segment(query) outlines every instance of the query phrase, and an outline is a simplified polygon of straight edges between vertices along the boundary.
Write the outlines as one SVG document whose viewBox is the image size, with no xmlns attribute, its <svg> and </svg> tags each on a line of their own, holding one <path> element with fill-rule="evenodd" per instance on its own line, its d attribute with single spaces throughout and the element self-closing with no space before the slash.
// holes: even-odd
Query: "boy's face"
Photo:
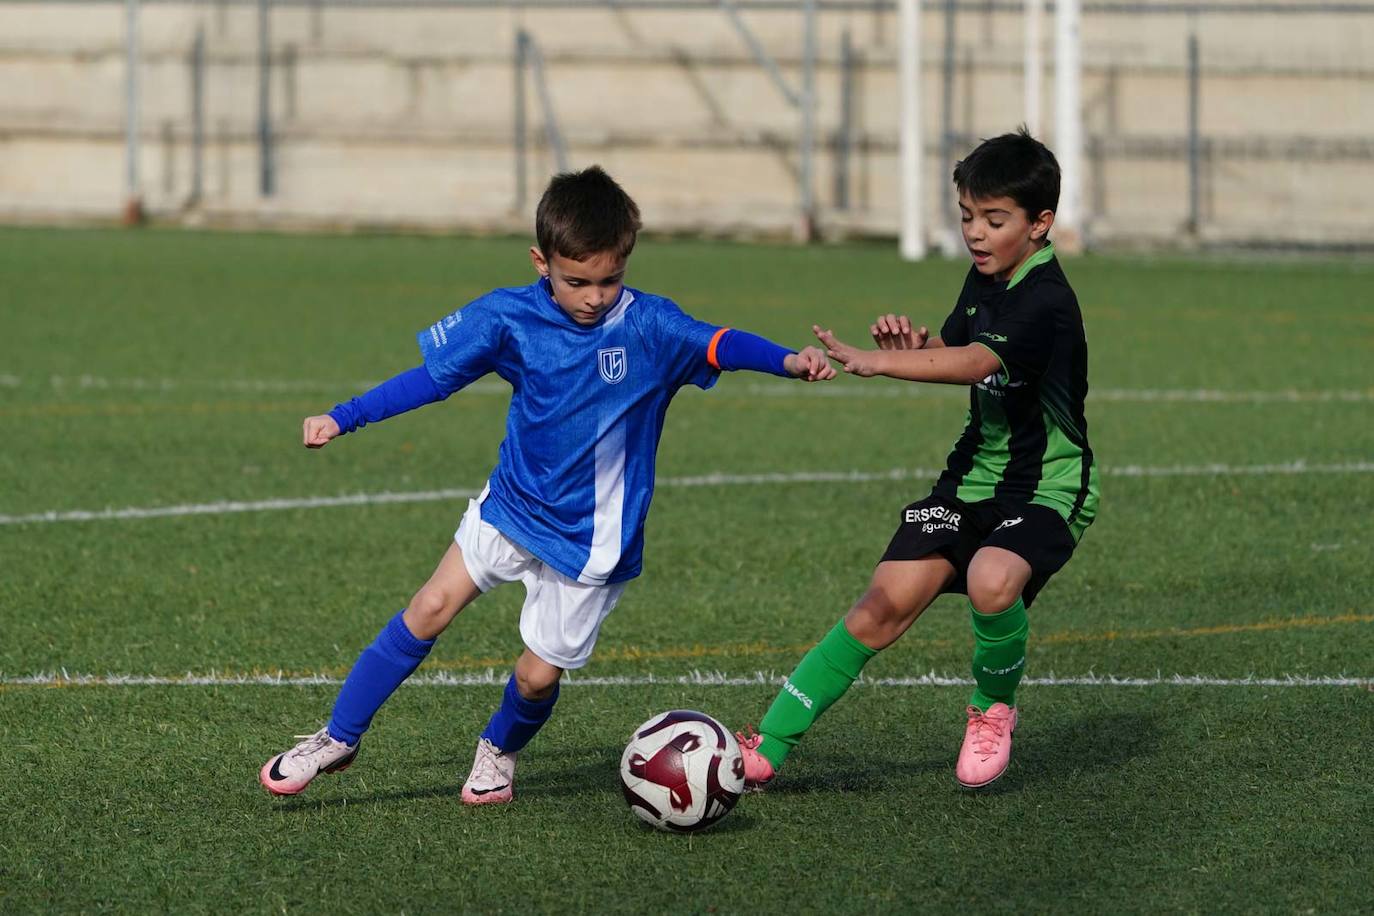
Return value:
<svg viewBox="0 0 1374 916">
<path fill-rule="evenodd" d="M 530 252 L 532 264 L 541 276 L 549 279 L 554 300 L 576 324 L 583 326 L 594 326 L 607 311 L 617 303 L 620 297 L 628 259 L 610 251 L 596 253 L 579 262 L 556 254 L 546 259 L 538 247 L 531 247 Z"/>
<path fill-rule="evenodd" d="M 974 199 L 962 190 L 959 195 L 963 238 L 979 273 L 1000 280 L 1008 280 L 1021 265 L 1040 249 L 1053 222 L 1054 212 L 1046 209 L 1033 219 L 1026 210 L 1009 197 L 999 197 Z"/>
</svg>

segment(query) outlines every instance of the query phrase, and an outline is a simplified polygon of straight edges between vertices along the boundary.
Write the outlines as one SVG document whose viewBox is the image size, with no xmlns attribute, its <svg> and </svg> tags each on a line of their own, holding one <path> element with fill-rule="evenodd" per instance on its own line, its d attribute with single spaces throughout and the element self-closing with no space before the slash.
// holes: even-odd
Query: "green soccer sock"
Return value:
<svg viewBox="0 0 1374 916">
<path fill-rule="evenodd" d="M 758 751 L 777 768 L 821 714 L 847 691 L 866 664 L 877 652 L 852 636 L 841 619 L 823 639 L 804 656 L 790 676 L 784 680 L 783 688 L 768 710 L 759 726 L 762 739 Z"/>
<path fill-rule="evenodd" d="M 980 614 L 970 606 L 975 643 L 972 666 L 973 675 L 976 685 L 969 703 L 984 711 L 998 701 L 1014 707 L 1016 689 L 1024 672 L 1029 629 L 1027 612 L 1022 600 L 1019 596 L 1014 604 L 998 614 Z"/>
</svg>

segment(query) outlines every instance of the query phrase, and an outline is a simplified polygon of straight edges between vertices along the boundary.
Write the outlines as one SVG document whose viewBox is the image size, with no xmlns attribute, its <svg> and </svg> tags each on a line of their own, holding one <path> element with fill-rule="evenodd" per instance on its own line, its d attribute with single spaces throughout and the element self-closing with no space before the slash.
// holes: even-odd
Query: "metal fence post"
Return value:
<svg viewBox="0 0 1374 916">
<path fill-rule="evenodd" d="M 526 207 L 527 165 L 526 57 L 527 53 L 528 35 L 523 29 L 517 29 L 515 39 L 514 64 L 514 113 L 514 173 L 515 190 L 513 212 L 523 213 Z"/>
<path fill-rule="evenodd" d="M 535 88 L 544 116 L 545 136 L 554 158 L 556 172 L 567 172 L 570 168 L 568 151 L 559 126 L 546 76 L 542 51 L 531 35 L 526 32 L 526 54 Z"/>
<path fill-rule="evenodd" d="M 954 166 L 954 95 L 956 60 L 956 0 L 945 0 L 942 71 L 941 127 L 941 167 L 940 176 L 944 179 L 951 174 Z M 948 256 L 958 251 L 958 241 L 961 237 L 956 209 L 945 201 L 941 206 L 943 228 L 939 241 L 939 248 Z"/>
<path fill-rule="evenodd" d="M 842 31 L 840 58 L 840 110 L 839 125 L 836 133 L 835 150 L 834 206 L 841 211 L 848 210 L 850 205 L 850 160 L 852 151 L 854 126 L 855 54 L 850 30 L 846 28 Z"/>
<path fill-rule="evenodd" d="M 141 122 L 139 69 L 140 61 L 140 0 L 126 0 L 126 104 L 125 143 L 126 165 L 126 196 L 122 216 L 123 222 L 127 225 L 139 224 L 144 217 L 140 171 L 140 138 L 139 134 Z"/>
<path fill-rule="evenodd" d="M 800 213 L 799 236 L 804 242 L 813 240 L 816 233 L 816 214 L 814 180 L 815 121 L 816 117 L 817 0 L 803 0 L 804 20 L 802 95 L 802 131 L 799 174 L 800 194 Z"/>
<path fill-rule="evenodd" d="M 204 121 L 204 85 L 205 43 L 203 26 L 198 25 L 196 31 L 190 58 L 191 96 L 191 178 L 187 206 L 194 206 L 200 203 L 203 193 Z"/>
<path fill-rule="evenodd" d="M 1200 56 L 1198 35 L 1193 31 L 1189 34 L 1187 44 L 1188 75 L 1187 142 L 1188 174 L 1188 219 L 1186 230 L 1195 237 L 1200 231 Z"/>
<path fill-rule="evenodd" d="M 259 73 L 258 122 L 260 195 L 272 196 L 275 191 L 274 156 L 270 111 L 270 10 L 271 0 L 258 0 L 258 67 Z"/>
<path fill-rule="evenodd" d="M 1041 33 L 1041 24 L 1044 0 L 1024 0 L 1024 27 L 1025 31 L 1023 77 L 1024 110 L 1025 126 L 1030 133 L 1038 139 L 1041 135 L 1041 80 L 1043 71 Z"/>
</svg>

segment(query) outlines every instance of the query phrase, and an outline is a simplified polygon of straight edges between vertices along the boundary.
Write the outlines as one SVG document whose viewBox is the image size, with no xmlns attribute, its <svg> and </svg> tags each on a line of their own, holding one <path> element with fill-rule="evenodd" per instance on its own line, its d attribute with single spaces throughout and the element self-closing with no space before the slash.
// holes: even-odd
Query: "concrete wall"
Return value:
<svg viewBox="0 0 1374 916">
<path fill-rule="evenodd" d="M 397 8 L 286 6 L 273 9 L 271 29 L 275 193 L 265 197 L 259 189 L 257 15 L 255 5 L 147 3 L 141 13 L 141 189 L 146 210 L 156 218 L 252 225 L 379 225 L 522 230 L 554 160 L 541 132 L 543 114 L 531 85 L 527 187 L 515 187 L 513 49 L 518 28 L 532 33 L 545 58 L 549 93 L 575 166 L 599 161 L 636 196 L 652 229 L 787 234 L 797 226 L 800 119 L 720 10 Z M 1091 239 L 1107 243 L 1173 243 L 1188 220 L 1186 41 L 1195 27 L 1203 51 L 1201 240 L 1374 244 L 1374 16 L 1094 15 L 1083 19 L 1084 103 L 1089 146 L 1085 191 Z M 126 195 L 124 5 L 0 3 L 0 219 L 40 221 L 114 218 Z M 856 9 L 821 15 L 815 182 L 820 229 L 831 234 L 894 234 L 898 226 L 895 13 Z M 981 9 L 956 16 L 950 147 L 941 145 L 944 17 L 934 8 L 924 13 L 924 117 L 928 146 L 928 220 L 934 234 L 953 224 L 945 153 L 962 154 L 976 139 L 1013 128 L 1022 118 L 1022 15 Z M 801 13 L 747 10 L 742 15 L 794 86 L 800 87 Z M 848 29 L 855 45 L 853 150 L 846 169 L 849 207 L 839 208 L 834 139 L 841 120 L 841 33 Z M 198 31 L 205 39 L 204 143 L 199 197 L 194 196 L 190 51 Z M 1045 136 L 1052 143 L 1053 80 L 1044 75 Z M 1054 27 L 1047 16 L 1043 28 L 1048 56 Z"/>
</svg>

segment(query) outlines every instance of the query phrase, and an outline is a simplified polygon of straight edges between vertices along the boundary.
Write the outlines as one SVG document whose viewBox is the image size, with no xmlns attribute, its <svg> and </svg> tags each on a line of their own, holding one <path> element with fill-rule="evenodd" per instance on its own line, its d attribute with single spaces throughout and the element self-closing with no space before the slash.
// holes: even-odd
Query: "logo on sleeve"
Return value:
<svg viewBox="0 0 1374 916">
<path fill-rule="evenodd" d="M 601 377 L 607 384 L 616 384 L 624 379 L 627 369 L 626 350 L 622 347 L 598 349 L 598 369 Z"/>
<path fill-rule="evenodd" d="M 983 337 L 996 342 L 1007 342 L 1008 340 L 1007 336 L 987 331 L 983 331 L 978 336 Z"/>
<path fill-rule="evenodd" d="M 448 344 L 449 340 L 448 331 L 452 329 L 462 321 L 461 311 L 456 311 L 432 325 L 429 330 L 436 350 Z"/>
</svg>

